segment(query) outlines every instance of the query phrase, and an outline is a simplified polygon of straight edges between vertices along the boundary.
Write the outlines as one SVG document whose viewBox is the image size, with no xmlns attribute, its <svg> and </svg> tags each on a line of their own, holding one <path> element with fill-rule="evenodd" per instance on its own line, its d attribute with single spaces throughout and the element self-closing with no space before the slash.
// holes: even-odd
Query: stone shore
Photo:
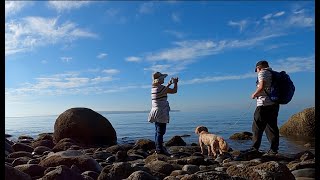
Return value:
<svg viewBox="0 0 320 180">
<path fill-rule="evenodd" d="M 20 136 L 15 143 L 5 138 L 5 180 L 19 179 L 28 180 L 114 180 L 122 179 L 133 180 L 206 180 L 214 179 L 225 180 L 233 179 L 240 180 L 250 179 L 258 180 L 277 179 L 281 180 L 286 179 L 309 180 L 316 179 L 315 170 L 315 157 L 313 153 L 309 151 L 305 151 L 295 154 L 288 154 L 266 155 L 262 151 L 254 152 L 242 152 L 239 150 L 233 150 L 215 158 L 200 154 L 200 147 L 196 144 L 186 146 L 180 138 L 176 136 L 166 143 L 166 147 L 172 156 L 154 153 L 155 145 L 154 141 L 147 139 L 138 139 L 133 144 L 99 145 L 94 146 L 82 144 L 75 140 L 70 138 L 64 138 L 55 143 L 52 133 L 44 133 L 39 135 L 36 139 L 28 136 Z"/>
</svg>

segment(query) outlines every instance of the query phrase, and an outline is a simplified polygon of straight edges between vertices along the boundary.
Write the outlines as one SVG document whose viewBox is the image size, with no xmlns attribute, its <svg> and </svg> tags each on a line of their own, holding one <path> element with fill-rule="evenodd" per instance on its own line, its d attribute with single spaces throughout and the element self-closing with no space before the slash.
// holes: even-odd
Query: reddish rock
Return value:
<svg viewBox="0 0 320 180">
<path fill-rule="evenodd" d="M 30 146 L 22 143 L 16 143 L 12 145 L 12 147 L 14 150 L 15 151 L 20 151 L 33 152 L 34 149 Z"/>
<path fill-rule="evenodd" d="M 270 161 L 254 166 L 247 166 L 243 164 L 233 165 L 228 168 L 226 172 L 230 176 L 244 178 L 248 178 L 251 180 L 264 180 L 268 179 L 281 180 L 285 179 L 288 180 L 295 180 L 295 178 L 286 165 L 274 161 Z"/>
<path fill-rule="evenodd" d="M 84 180 L 84 177 L 78 173 L 77 173 L 73 171 L 69 168 L 66 166 L 62 165 L 55 168 L 55 169 L 49 172 L 42 177 L 42 180 Z"/>
<path fill-rule="evenodd" d="M 90 109 L 86 108 L 72 108 L 67 110 L 61 114 L 59 116 L 56 120 L 54 127 L 54 132 L 53 136 L 55 142 L 59 142 L 62 138 L 71 138 L 76 140 L 84 144 L 96 144 L 109 145 L 113 145 L 117 143 L 117 138 L 116 133 L 113 127 L 106 117 L 104 117 L 100 114 Z"/>
<path fill-rule="evenodd" d="M 313 137 L 316 135 L 315 132 L 316 124 L 315 111 L 315 107 L 311 107 L 313 108 L 307 108 L 300 112 L 290 117 L 288 121 L 279 128 L 279 131 L 281 135 L 288 136 L 307 137 Z"/>
<path fill-rule="evenodd" d="M 44 146 L 50 148 L 51 150 L 54 146 L 55 145 L 52 140 L 44 139 L 39 139 L 41 140 L 37 140 L 31 143 L 31 145 L 34 149 L 35 148 L 39 146 Z"/>
<path fill-rule="evenodd" d="M 5 164 L 5 180 L 31 180 L 31 179 L 30 175 L 29 175 L 14 168 Z"/>
<path fill-rule="evenodd" d="M 13 167 L 16 169 L 30 175 L 31 177 L 40 176 L 42 177 L 44 174 L 43 174 L 45 170 L 45 168 L 39 165 L 35 164 L 22 164 L 24 165 L 20 165 Z"/>
<path fill-rule="evenodd" d="M 43 166 L 44 167 L 53 167 L 61 165 L 64 165 L 70 168 L 73 164 L 77 166 L 82 172 L 90 170 L 92 171 L 99 172 L 103 169 L 102 168 L 100 164 L 95 160 L 89 156 L 84 154 L 80 151 L 76 150 L 66 150 L 68 151 L 63 151 L 49 154 L 46 158 L 40 161 L 39 165 Z"/>
<path fill-rule="evenodd" d="M 145 167 L 149 168 L 152 171 L 158 172 L 166 175 L 170 175 L 171 173 L 174 169 L 174 167 L 170 164 L 166 162 L 162 161 L 154 161 L 150 163 L 145 165 Z"/>
<path fill-rule="evenodd" d="M 62 139 L 54 146 L 52 150 L 53 150 L 53 152 L 65 151 L 66 150 L 73 146 L 79 144 L 76 141 L 70 138 L 64 138 Z"/>
<path fill-rule="evenodd" d="M 23 164 L 27 164 L 30 159 L 31 161 L 31 158 L 29 157 L 21 157 L 14 159 L 14 161 L 12 163 L 13 166 L 22 165 Z"/>
<path fill-rule="evenodd" d="M 155 142 L 151 140 L 147 139 L 139 139 L 135 142 L 134 149 L 144 149 L 142 150 L 146 151 L 150 150 L 155 149 Z"/>
<path fill-rule="evenodd" d="M 34 149 L 35 154 L 41 155 L 46 151 L 52 151 L 52 149 L 45 146 L 39 146 Z"/>
<path fill-rule="evenodd" d="M 169 141 L 164 144 L 167 146 L 185 146 L 186 144 L 184 140 L 179 136 L 175 136 L 173 137 L 169 140 Z"/>
<path fill-rule="evenodd" d="M 14 158 L 23 157 L 27 157 L 32 158 L 32 154 L 29 152 L 21 151 L 17 151 L 19 152 L 14 152 L 8 155 L 8 158 Z"/>
</svg>

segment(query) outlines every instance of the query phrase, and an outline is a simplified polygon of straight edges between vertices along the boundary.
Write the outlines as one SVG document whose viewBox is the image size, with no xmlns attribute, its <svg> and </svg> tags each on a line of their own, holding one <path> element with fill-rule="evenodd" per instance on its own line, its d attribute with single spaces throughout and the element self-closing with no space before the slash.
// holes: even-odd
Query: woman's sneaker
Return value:
<svg viewBox="0 0 320 180">
<path fill-rule="evenodd" d="M 167 156 L 171 156 L 171 154 L 165 149 L 167 148 L 162 148 L 164 149 L 154 151 L 158 154 L 163 154 Z"/>
<path fill-rule="evenodd" d="M 271 149 L 269 150 L 264 154 L 262 155 L 267 156 L 273 156 L 278 154 L 278 151 L 275 151 Z"/>
</svg>

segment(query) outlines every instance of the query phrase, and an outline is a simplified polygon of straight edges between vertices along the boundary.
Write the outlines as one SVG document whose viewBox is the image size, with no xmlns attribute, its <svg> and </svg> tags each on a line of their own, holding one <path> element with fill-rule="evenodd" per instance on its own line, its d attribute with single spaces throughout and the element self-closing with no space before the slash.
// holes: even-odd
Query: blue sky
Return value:
<svg viewBox="0 0 320 180">
<path fill-rule="evenodd" d="M 147 1 L 82 1 L 78 2 L 66 1 L 5 1 L 5 116 L 19 116 L 59 114 L 72 107 L 86 107 L 97 111 L 150 110 L 151 102 L 150 97 L 151 75 L 155 70 L 180 78 L 178 93 L 169 97 L 171 108 L 186 111 L 244 112 L 251 102 L 256 103 L 250 97 L 255 88 L 256 74 L 254 70 L 256 62 L 265 58 L 274 70 L 284 70 L 290 75 L 296 86 L 295 96 L 289 105 L 282 106 L 287 110 L 298 111 L 314 105 L 315 97 L 315 10 L 313 1 L 265 1 L 261 2 L 247 1 L 240 2 L 232 1 L 223 2 L 219 1 L 167 1 L 163 2 Z"/>
</svg>

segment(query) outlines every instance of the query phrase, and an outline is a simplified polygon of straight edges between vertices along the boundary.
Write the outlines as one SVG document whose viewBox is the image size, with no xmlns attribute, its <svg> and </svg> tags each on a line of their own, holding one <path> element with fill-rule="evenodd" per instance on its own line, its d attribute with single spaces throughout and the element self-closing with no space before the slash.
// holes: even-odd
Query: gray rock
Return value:
<svg viewBox="0 0 320 180">
<path fill-rule="evenodd" d="M 84 144 L 112 145 L 117 144 L 117 139 L 116 132 L 111 124 L 107 118 L 96 112 L 88 108 L 72 108 L 67 110 L 61 114 L 59 116 L 56 120 L 54 126 L 54 131 L 53 135 L 54 139 L 54 142 L 58 142 L 64 138 L 72 138 Z"/>
<path fill-rule="evenodd" d="M 302 177 L 315 178 L 315 168 L 303 168 L 305 169 L 300 169 L 292 171 L 292 173 L 296 178 L 298 177 Z"/>
<path fill-rule="evenodd" d="M 195 165 L 184 165 L 182 169 L 184 171 L 188 172 L 188 174 L 193 174 L 199 171 L 200 171 L 200 170 L 199 166 Z"/>
<path fill-rule="evenodd" d="M 136 171 L 132 173 L 126 180 L 155 180 L 157 179 L 150 174 L 144 171 Z"/>
<path fill-rule="evenodd" d="M 6 164 L 5 165 L 5 180 L 31 180 L 31 176 L 10 166 Z"/>
</svg>

